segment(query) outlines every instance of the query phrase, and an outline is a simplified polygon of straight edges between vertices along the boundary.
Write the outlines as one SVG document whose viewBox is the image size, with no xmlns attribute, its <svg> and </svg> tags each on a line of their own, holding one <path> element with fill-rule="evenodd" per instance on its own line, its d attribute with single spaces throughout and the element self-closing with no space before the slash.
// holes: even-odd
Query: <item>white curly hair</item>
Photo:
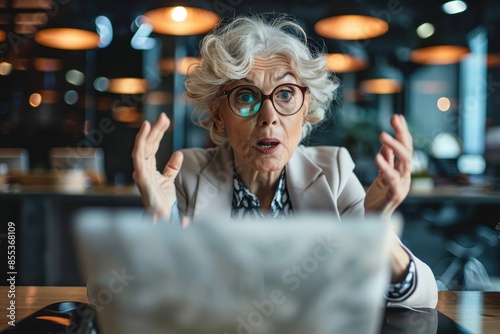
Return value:
<svg viewBox="0 0 500 334">
<path fill-rule="evenodd" d="M 227 141 L 226 134 L 218 131 L 211 116 L 210 109 L 215 103 L 219 103 L 221 90 L 229 83 L 244 78 L 252 68 L 255 55 L 261 56 L 282 55 L 288 58 L 294 73 L 301 83 L 309 88 L 310 94 L 310 103 L 302 130 L 302 139 L 308 136 L 314 125 L 325 119 L 326 113 L 335 97 L 340 81 L 327 69 L 325 52 L 321 48 L 310 45 L 307 34 L 295 19 L 286 14 L 269 16 L 254 14 L 250 16 L 240 16 L 231 19 L 224 24 L 220 24 L 210 33 L 203 38 L 200 44 L 200 55 L 203 61 L 191 68 L 185 81 L 186 93 L 187 98 L 194 104 L 193 122 L 210 130 L 210 137 L 215 144 L 219 145 Z"/>
</svg>

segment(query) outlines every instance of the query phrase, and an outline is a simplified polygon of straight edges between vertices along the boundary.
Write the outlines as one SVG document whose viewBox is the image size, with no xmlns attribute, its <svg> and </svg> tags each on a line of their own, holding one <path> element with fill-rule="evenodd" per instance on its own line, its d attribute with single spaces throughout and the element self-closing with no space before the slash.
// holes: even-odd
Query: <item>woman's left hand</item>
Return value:
<svg viewBox="0 0 500 334">
<path fill-rule="evenodd" d="M 395 131 L 394 137 L 384 131 L 380 136 L 382 146 L 379 153 L 375 156 L 375 161 L 379 169 L 379 174 L 367 191 L 364 205 L 366 213 L 380 213 L 383 218 L 390 218 L 392 214 L 403 201 L 409 193 L 411 181 L 411 166 L 413 150 L 413 140 L 403 115 L 394 115 L 391 119 L 391 124 Z"/>
</svg>

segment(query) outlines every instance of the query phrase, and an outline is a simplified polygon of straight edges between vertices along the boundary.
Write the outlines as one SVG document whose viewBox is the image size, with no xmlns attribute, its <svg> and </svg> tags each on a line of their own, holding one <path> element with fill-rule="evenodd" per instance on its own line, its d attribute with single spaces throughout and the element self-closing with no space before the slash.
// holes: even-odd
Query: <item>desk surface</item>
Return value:
<svg viewBox="0 0 500 334">
<path fill-rule="evenodd" d="M 494 189 L 482 186 L 454 186 L 451 185 L 447 186 L 438 186 L 428 190 L 420 191 L 410 191 L 410 192 L 405 200 L 408 203 L 432 203 L 436 201 L 451 200 L 457 203 L 476 204 L 496 204 L 500 203 L 500 192 L 498 189 Z"/>
<path fill-rule="evenodd" d="M 118 196 L 126 196 L 139 198 L 140 194 L 136 186 L 95 186 L 90 188 L 86 188 L 64 189 L 64 188 L 52 185 L 20 185 L 10 184 L 8 185 L 0 185 L 0 195 L 5 197 L 10 196 L 37 196 L 35 195 L 44 196 L 80 196 L 78 197 L 87 196 L 105 196 L 109 197 Z"/>
<path fill-rule="evenodd" d="M 55 196 L 61 195 L 66 196 L 104 196 L 111 197 L 115 196 L 124 197 L 141 197 L 136 186 L 130 185 L 117 187 L 109 185 L 70 190 L 53 185 L 36 185 L 0 184 L 0 195 L 5 197 L 20 196 L 46 195 Z M 498 203 L 500 200 L 500 189 L 494 189 L 483 186 L 468 186 L 445 185 L 426 190 L 412 190 L 408 195 L 407 200 L 414 201 L 441 199 L 468 200 L 491 203 Z"/>
<path fill-rule="evenodd" d="M 485 334 L 494 333 L 498 333 L 500 326 L 500 292 L 455 292 L 441 291 L 439 294 L 439 299 L 437 310 L 449 317 L 473 333 L 481 333 Z M 61 301 L 67 301 L 86 302 L 86 287 L 47 287 L 26 286 L 22 287 L 16 287 L 16 314 L 16 323 L 25 317 L 34 312 L 50 304 Z M 5 314 L 6 310 L 5 303 L 7 300 L 8 287 L 2 286 L 0 292 L 2 303 L 0 310 L 0 329 L 6 328 L 8 319 Z"/>
</svg>

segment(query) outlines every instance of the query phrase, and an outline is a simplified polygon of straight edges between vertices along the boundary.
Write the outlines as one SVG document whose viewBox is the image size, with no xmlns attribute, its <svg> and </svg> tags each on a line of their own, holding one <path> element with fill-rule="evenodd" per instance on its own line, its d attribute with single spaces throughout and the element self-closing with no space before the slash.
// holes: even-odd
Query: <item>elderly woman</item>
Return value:
<svg viewBox="0 0 500 334">
<path fill-rule="evenodd" d="M 204 62 L 192 70 L 185 81 L 187 95 L 201 115 L 200 124 L 208 128 L 216 149 L 186 149 L 173 153 L 162 174 L 157 171 L 155 156 L 162 138 L 170 123 L 163 113 L 152 127 L 146 120 L 138 133 L 133 154 L 134 179 L 140 191 L 145 208 L 160 218 L 168 220 L 178 215 L 192 219 L 216 213 L 223 213 L 236 219 L 248 217 L 268 217 L 283 218 L 300 211 L 328 211 L 336 220 L 345 215 L 361 216 L 376 213 L 388 219 L 409 192 L 412 149 L 412 139 L 403 115 L 394 115 L 391 120 L 396 136 L 381 133 L 382 148 L 374 160 L 381 171 L 366 193 L 353 172 L 354 164 L 348 152 L 340 147 L 306 147 L 299 145 L 315 124 L 324 119 L 339 83 L 327 70 L 323 53 L 310 50 L 304 30 L 294 21 L 284 17 L 267 20 L 259 16 L 237 18 L 217 28 L 202 40 L 200 52 Z M 387 295 L 390 304 L 401 304 L 416 307 L 436 307 L 437 291 L 433 274 L 427 266 L 402 245 L 395 235 L 392 256 L 392 280 Z"/>
</svg>

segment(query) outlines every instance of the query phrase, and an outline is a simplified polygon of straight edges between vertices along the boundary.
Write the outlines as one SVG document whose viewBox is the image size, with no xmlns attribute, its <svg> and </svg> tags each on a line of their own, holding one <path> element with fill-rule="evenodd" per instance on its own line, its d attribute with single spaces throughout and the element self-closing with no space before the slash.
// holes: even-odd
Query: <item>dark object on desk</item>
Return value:
<svg viewBox="0 0 500 334">
<path fill-rule="evenodd" d="M 458 158 L 450 158 L 446 159 L 442 158 L 436 158 L 431 156 L 429 162 L 429 172 L 433 175 L 435 179 L 435 183 L 439 185 L 448 184 L 461 185 L 465 185 L 469 184 L 469 177 L 465 174 L 461 173 L 458 168 Z"/>
<path fill-rule="evenodd" d="M 98 333 L 97 329 L 94 324 L 96 312 L 86 303 L 68 301 L 51 304 L 25 318 L 18 322 L 13 326 L 6 329 L 1 332 L 2 334 L 21 333 L 38 334 L 61 333 L 88 334 L 94 334 Z"/>
<path fill-rule="evenodd" d="M 471 333 L 443 314 L 434 309 L 418 309 L 396 308 L 387 308 L 384 317 L 381 334 L 462 334 L 471 334 Z"/>
</svg>

